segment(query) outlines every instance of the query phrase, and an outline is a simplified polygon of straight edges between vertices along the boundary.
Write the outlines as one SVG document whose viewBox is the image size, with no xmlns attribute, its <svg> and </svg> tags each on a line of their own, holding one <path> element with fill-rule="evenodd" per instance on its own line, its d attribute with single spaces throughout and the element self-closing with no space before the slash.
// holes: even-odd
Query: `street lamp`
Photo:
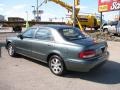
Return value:
<svg viewBox="0 0 120 90">
<path fill-rule="evenodd" d="M 26 11 L 26 30 L 29 26 L 28 19 L 28 11 Z"/>
</svg>

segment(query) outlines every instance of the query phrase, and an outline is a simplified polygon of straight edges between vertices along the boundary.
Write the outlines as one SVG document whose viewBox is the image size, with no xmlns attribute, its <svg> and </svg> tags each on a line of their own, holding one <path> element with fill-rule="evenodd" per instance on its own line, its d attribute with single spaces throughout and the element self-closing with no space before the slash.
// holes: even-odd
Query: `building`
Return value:
<svg viewBox="0 0 120 90">
<path fill-rule="evenodd" d="M 5 21 L 5 17 L 2 15 L 0 15 L 0 21 Z"/>
<path fill-rule="evenodd" d="M 25 20 L 23 18 L 17 17 L 8 17 L 8 21 L 11 22 L 23 22 Z"/>
</svg>

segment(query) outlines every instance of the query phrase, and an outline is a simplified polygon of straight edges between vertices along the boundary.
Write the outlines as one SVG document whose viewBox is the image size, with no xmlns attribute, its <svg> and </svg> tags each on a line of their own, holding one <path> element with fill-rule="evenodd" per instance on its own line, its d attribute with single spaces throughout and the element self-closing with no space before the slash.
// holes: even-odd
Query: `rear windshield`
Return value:
<svg viewBox="0 0 120 90">
<path fill-rule="evenodd" d="M 77 28 L 61 28 L 63 29 L 59 29 L 59 31 L 64 38 L 68 40 L 73 40 L 86 38 L 86 36 Z"/>
</svg>

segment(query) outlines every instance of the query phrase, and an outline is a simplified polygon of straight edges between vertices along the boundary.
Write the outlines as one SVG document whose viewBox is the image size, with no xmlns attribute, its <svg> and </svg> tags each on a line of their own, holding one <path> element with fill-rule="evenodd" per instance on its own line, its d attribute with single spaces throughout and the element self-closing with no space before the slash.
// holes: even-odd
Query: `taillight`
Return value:
<svg viewBox="0 0 120 90">
<path fill-rule="evenodd" d="M 81 59 L 87 58 L 94 57 L 96 54 L 94 50 L 87 50 L 79 53 L 79 58 L 83 58 Z"/>
</svg>

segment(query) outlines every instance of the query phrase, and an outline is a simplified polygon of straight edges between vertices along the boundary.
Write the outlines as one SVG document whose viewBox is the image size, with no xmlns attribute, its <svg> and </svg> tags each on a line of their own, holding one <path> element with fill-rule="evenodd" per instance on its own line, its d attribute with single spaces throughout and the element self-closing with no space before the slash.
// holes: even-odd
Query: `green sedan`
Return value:
<svg viewBox="0 0 120 90">
<path fill-rule="evenodd" d="M 22 33 L 15 37 L 8 37 L 6 40 L 6 45 L 9 55 L 13 57 L 14 56 L 18 54 L 20 54 L 33 59 L 38 60 L 42 62 L 47 63 L 52 73 L 56 75 L 62 75 L 68 70 L 72 71 L 87 72 L 96 66 L 103 63 L 104 62 L 109 59 L 108 58 L 109 54 L 107 50 L 107 44 L 105 41 L 97 42 L 90 37 L 88 37 L 82 32 L 77 28 L 71 26 L 63 25 L 35 25 Z"/>
</svg>

